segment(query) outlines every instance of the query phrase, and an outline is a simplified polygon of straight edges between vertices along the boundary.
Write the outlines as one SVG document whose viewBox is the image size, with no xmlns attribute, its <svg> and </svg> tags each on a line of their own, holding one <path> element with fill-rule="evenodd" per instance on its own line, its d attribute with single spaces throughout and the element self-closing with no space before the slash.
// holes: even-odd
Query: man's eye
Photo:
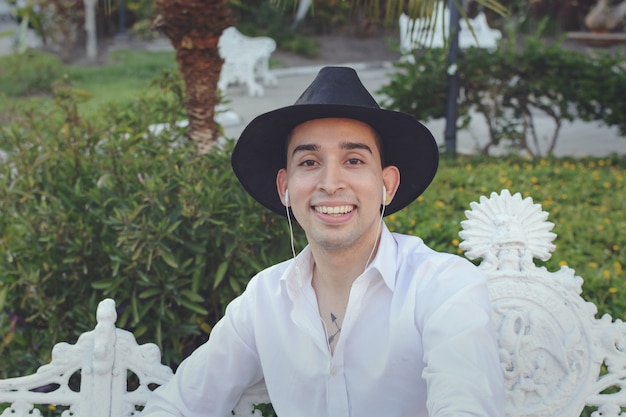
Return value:
<svg viewBox="0 0 626 417">
<path fill-rule="evenodd" d="M 350 165 L 357 165 L 363 163 L 361 159 L 355 158 L 351 158 L 347 160 L 347 163 Z"/>
<path fill-rule="evenodd" d="M 317 163 L 313 160 L 305 160 L 300 163 L 300 166 L 311 167 L 309 166 L 313 166 Z"/>
</svg>

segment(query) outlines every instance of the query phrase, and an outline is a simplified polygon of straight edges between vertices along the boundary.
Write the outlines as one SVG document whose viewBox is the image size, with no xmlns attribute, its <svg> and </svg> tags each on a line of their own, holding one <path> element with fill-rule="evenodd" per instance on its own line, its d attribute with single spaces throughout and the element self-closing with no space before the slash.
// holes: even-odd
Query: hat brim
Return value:
<svg viewBox="0 0 626 417">
<path fill-rule="evenodd" d="M 405 207 L 423 193 L 434 178 L 438 166 L 439 154 L 436 142 L 430 131 L 421 123 L 409 114 L 384 109 L 334 104 L 301 104 L 281 108 L 261 115 L 252 120 L 242 133 L 233 151 L 232 158 L 232 165 L 234 172 L 247 192 L 263 205 L 279 215 L 286 216 L 285 208 L 280 199 L 276 185 L 276 176 L 279 170 L 286 166 L 286 139 L 295 126 L 310 120 L 325 118 L 348 118 L 362 121 L 375 129 L 381 137 L 385 166 L 394 165 L 400 170 L 400 185 L 391 203 L 386 206 L 384 215 L 390 215 Z"/>
</svg>

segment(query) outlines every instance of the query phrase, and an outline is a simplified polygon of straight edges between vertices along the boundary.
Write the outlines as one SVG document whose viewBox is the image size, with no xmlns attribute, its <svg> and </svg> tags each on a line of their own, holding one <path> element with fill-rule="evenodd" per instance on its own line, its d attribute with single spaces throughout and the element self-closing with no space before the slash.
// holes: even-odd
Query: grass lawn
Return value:
<svg viewBox="0 0 626 417">
<path fill-rule="evenodd" d="M 173 71 L 177 70 L 174 51 L 148 51 L 118 50 L 112 52 L 110 56 L 110 62 L 107 66 L 95 67 L 68 67 L 68 74 L 75 82 L 75 87 L 85 90 L 92 94 L 93 98 L 84 104 L 84 111 L 95 111 L 99 106 L 111 102 L 118 102 L 122 103 L 131 101 L 148 87 L 151 80 L 163 70 Z"/>
<path fill-rule="evenodd" d="M 109 103 L 124 104 L 130 102 L 147 88 L 154 77 L 164 70 L 175 71 L 177 67 L 174 51 L 117 50 L 110 53 L 108 65 L 98 66 L 81 66 L 63 65 L 55 58 L 46 54 L 32 52 L 22 55 L 12 55 L 0 58 L 0 95 L 0 113 L 7 110 L 12 105 L 18 105 L 36 98 L 45 106 L 51 101 L 51 91 L 53 83 L 60 79 L 68 80 L 74 87 L 82 92 L 85 99 L 78 108 L 85 115 L 95 113 L 103 105 Z"/>
</svg>

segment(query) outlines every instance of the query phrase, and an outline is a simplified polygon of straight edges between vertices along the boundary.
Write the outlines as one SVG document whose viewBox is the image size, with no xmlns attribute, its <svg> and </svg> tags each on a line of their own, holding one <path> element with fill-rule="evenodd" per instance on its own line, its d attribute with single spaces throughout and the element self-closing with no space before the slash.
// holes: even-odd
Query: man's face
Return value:
<svg viewBox="0 0 626 417">
<path fill-rule="evenodd" d="M 297 126 L 292 133 L 288 143 L 286 168 L 279 171 L 277 178 L 278 193 L 284 198 L 285 191 L 289 189 L 289 202 L 295 217 L 305 232 L 309 243 L 329 251 L 349 249 L 354 250 L 371 250 L 376 238 L 380 216 L 380 208 L 383 203 L 383 184 L 391 200 L 399 183 L 399 173 L 396 167 L 382 168 L 375 132 L 369 125 L 352 119 L 329 118 L 309 121 Z"/>
</svg>

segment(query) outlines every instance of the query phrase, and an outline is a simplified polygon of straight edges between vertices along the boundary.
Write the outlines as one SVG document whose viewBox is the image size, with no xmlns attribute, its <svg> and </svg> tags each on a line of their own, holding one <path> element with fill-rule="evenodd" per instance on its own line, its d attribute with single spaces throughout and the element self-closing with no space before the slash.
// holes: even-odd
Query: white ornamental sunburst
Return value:
<svg viewBox="0 0 626 417">
<path fill-rule="evenodd" d="M 489 264 L 493 267 L 500 269 L 515 263 L 514 269 L 523 268 L 523 264 L 532 263 L 533 257 L 544 261 L 549 259 L 555 247 L 551 242 L 556 238 L 556 234 L 550 232 L 555 225 L 547 221 L 548 213 L 541 210 L 540 204 L 534 204 L 532 198 L 528 197 L 523 200 L 520 193 L 513 195 L 505 188 L 499 195 L 495 192 L 488 198 L 481 196 L 480 203 L 473 202 L 469 205 L 472 209 L 465 212 L 467 219 L 461 222 L 462 230 L 459 234 L 463 241 L 460 245 L 469 259 L 483 258 L 483 264 Z"/>
</svg>

